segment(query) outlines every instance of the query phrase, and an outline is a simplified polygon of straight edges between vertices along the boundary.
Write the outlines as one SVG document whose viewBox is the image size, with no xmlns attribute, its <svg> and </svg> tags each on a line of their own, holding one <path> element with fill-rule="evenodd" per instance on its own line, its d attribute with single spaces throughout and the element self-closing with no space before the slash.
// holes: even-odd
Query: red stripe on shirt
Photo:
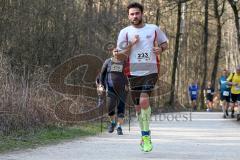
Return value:
<svg viewBox="0 0 240 160">
<path fill-rule="evenodd" d="M 130 60 L 129 55 L 125 64 L 124 71 L 124 73 L 126 76 L 130 76 Z M 128 33 L 126 33 L 126 40 L 128 46 Z"/>
</svg>

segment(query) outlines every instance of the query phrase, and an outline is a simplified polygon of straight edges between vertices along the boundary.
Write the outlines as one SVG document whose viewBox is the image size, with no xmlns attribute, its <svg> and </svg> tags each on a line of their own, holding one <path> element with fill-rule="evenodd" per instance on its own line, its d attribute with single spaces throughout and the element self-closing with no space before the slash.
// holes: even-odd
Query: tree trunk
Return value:
<svg viewBox="0 0 240 160">
<path fill-rule="evenodd" d="M 205 87 L 206 83 L 207 73 L 207 60 L 208 44 L 208 35 L 209 37 L 208 28 L 208 10 L 209 4 L 208 0 L 205 0 L 205 14 L 204 31 L 204 40 L 203 57 L 203 78 L 201 86 L 200 101 L 200 108 L 202 109 L 204 105 L 204 95 L 203 91 Z"/>
<path fill-rule="evenodd" d="M 178 11 L 177 26 L 177 30 L 175 42 L 175 50 L 173 58 L 173 63 L 172 67 L 173 65 L 171 80 L 171 89 L 169 103 L 170 106 L 173 106 L 174 102 L 175 86 L 176 77 L 176 73 L 178 61 L 178 57 L 179 53 L 180 45 L 181 31 L 180 33 L 181 27 L 180 29 L 181 25 L 181 7 L 182 3 L 179 2 L 178 5 Z"/>
<path fill-rule="evenodd" d="M 219 4 L 218 1 L 219 0 L 214 0 L 214 10 L 217 23 L 217 39 L 215 53 L 214 60 L 214 64 L 211 76 L 211 80 L 212 86 L 215 86 L 217 71 L 218 71 L 219 57 L 221 49 L 222 43 L 221 44 L 222 40 L 222 32 L 221 17 L 223 13 L 225 4 L 224 5 L 225 1 L 223 1 L 222 12 L 220 13 L 218 9 Z"/>
<path fill-rule="evenodd" d="M 230 4 L 233 11 L 235 20 L 235 24 L 237 32 L 238 47 L 239 53 L 240 51 L 240 29 L 239 24 L 240 26 L 239 22 L 239 18 L 238 13 L 239 11 L 237 7 L 237 2 L 235 2 L 232 0 L 228 0 L 229 4 Z"/>
</svg>

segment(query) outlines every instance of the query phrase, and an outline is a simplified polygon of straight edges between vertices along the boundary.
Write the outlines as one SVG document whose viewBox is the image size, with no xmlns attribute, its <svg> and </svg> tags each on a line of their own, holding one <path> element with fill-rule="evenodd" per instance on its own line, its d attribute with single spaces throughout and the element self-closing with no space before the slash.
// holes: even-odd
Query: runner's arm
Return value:
<svg viewBox="0 0 240 160">
<path fill-rule="evenodd" d="M 108 64 L 110 60 L 111 59 L 107 59 L 104 63 L 101 69 L 99 77 L 100 77 L 100 85 L 102 85 L 105 89 L 106 87 L 105 81 L 107 74 L 107 70 Z"/>
<path fill-rule="evenodd" d="M 168 39 L 165 33 L 164 33 L 158 26 L 156 30 L 157 36 L 157 40 L 158 46 L 160 49 L 160 53 L 164 52 L 168 47 Z"/>
<path fill-rule="evenodd" d="M 132 46 L 136 44 L 136 42 L 137 44 L 139 40 L 139 36 L 137 35 L 135 35 L 134 39 L 132 41 L 128 41 L 124 40 L 123 36 L 121 35 L 124 33 L 120 32 L 118 39 L 117 46 L 117 48 L 113 50 L 113 56 L 118 59 L 120 60 L 124 60 L 130 55 Z M 126 34 L 127 36 L 127 33 Z"/>
<path fill-rule="evenodd" d="M 219 79 L 218 84 L 218 90 L 220 93 L 221 89 L 221 79 Z"/>
</svg>

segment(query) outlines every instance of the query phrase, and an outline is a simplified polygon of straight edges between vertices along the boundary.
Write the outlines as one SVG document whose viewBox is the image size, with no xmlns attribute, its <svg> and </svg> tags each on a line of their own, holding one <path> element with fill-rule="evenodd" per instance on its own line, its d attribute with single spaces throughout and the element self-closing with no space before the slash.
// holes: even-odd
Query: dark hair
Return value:
<svg viewBox="0 0 240 160">
<path fill-rule="evenodd" d="M 129 13 L 129 9 L 134 8 L 139 8 L 142 13 L 143 13 L 144 8 L 143 5 L 139 4 L 141 3 L 134 2 L 132 3 L 130 3 L 127 7 Z"/>
</svg>

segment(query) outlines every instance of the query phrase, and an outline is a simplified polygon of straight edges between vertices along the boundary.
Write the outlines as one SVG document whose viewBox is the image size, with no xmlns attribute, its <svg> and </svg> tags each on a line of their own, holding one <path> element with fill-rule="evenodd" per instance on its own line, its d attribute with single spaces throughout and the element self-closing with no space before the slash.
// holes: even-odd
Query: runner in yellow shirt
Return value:
<svg viewBox="0 0 240 160">
<path fill-rule="evenodd" d="M 228 78 L 227 80 L 229 85 L 233 86 L 231 88 L 231 105 L 233 106 L 235 106 L 233 105 L 238 106 L 237 121 L 239 121 L 240 119 L 240 65 L 238 65 L 236 69 L 236 73 L 232 73 Z"/>
</svg>

